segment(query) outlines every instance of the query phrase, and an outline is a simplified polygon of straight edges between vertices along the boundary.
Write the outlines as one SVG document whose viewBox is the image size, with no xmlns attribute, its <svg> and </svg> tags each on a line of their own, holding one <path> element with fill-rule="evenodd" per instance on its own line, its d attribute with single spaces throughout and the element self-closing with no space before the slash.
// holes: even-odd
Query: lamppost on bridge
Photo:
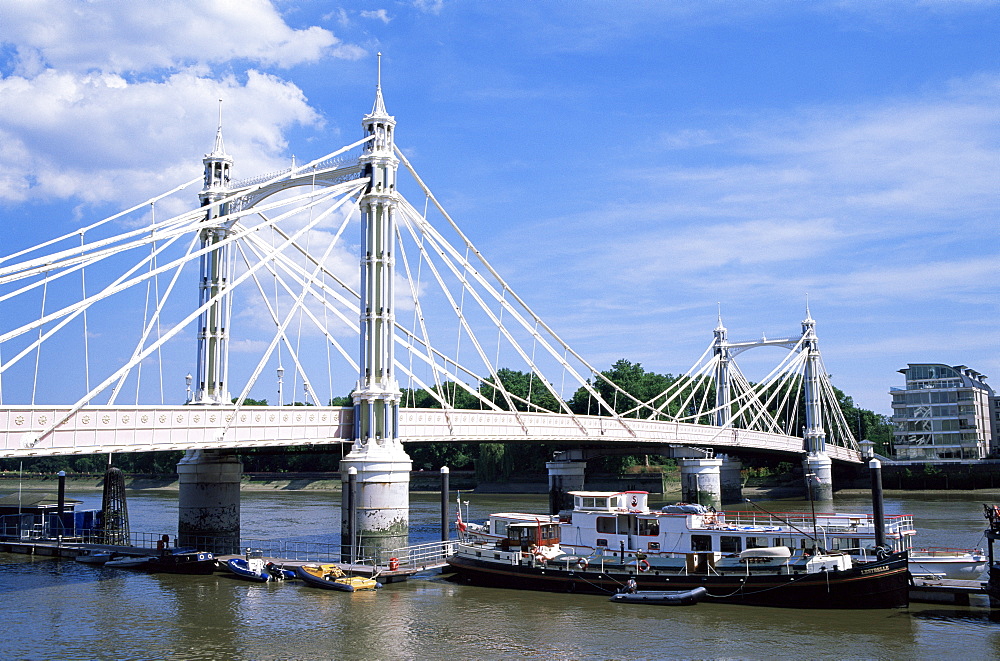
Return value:
<svg viewBox="0 0 1000 661">
<path fill-rule="evenodd" d="M 190 404 L 192 400 L 192 384 L 193 376 L 189 373 L 185 376 L 186 388 L 186 404 Z"/>
<path fill-rule="evenodd" d="M 283 406 L 283 380 L 284 368 L 279 364 L 276 371 L 277 375 L 277 382 L 278 406 Z"/>
</svg>

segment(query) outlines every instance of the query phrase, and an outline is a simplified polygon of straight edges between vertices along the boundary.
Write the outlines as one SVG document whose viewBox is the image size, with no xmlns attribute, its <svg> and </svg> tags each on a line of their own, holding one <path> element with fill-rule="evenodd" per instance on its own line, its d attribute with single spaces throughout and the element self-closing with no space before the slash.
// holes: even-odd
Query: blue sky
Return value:
<svg viewBox="0 0 1000 661">
<path fill-rule="evenodd" d="M 623 357 L 658 372 L 683 373 L 710 343 L 719 308 L 732 340 L 797 334 L 808 299 L 832 381 L 866 408 L 889 414 L 889 387 L 903 385 L 897 370 L 912 362 L 963 364 L 1000 379 L 997 333 L 1000 184 L 1000 3 L 994 1 L 524 2 L 415 1 L 334 3 L 305 0 L 107 1 L 34 0 L 9 2 L 0 7 L 0 224 L 4 229 L 4 254 L 102 217 L 196 176 L 214 137 L 218 98 L 224 99 L 226 145 L 241 178 L 314 158 L 360 138 L 360 117 L 371 109 L 378 50 L 386 105 L 398 122 L 396 142 L 463 229 L 527 303 L 599 369 Z M 779 360 L 776 350 L 757 350 L 739 358 L 751 379 Z"/>
</svg>

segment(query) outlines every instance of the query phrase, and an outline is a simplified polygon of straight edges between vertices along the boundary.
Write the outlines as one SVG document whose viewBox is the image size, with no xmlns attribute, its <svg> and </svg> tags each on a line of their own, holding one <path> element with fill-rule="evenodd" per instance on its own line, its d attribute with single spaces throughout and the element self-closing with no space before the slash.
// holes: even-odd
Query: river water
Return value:
<svg viewBox="0 0 1000 661">
<path fill-rule="evenodd" d="M 342 593 L 306 588 L 296 583 L 254 585 L 222 574 L 203 576 L 152 575 L 67 561 L 0 553 L 0 605 L 4 620 L 1 659 L 507 659 L 658 659 L 663 658 L 794 659 L 1000 659 L 1000 614 L 993 617 L 983 603 L 969 607 L 916 604 L 895 610 L 813 611 L 705 603 L 679 608 L 612 604 L 603 596 L 551 594 L 455 585 L 439 575 L 419 576 L 372 593 Z M 242 533 L 247 538 L 338 542 L 339 493 L 301 492 L 243 492 Z M 1000 502 L 1000 493 L 888 496 L 886 513 L 911 513 L 917 518 L 919 545 L 982 547 L 982 502 Z M 128 501 L 132 531 L 176 533 L 176 492 L 129 492 Z M 481 520 L 491 511 L 546 511 L 546 496 L 468 495 L 472 520 Z M 412 494 L 411 542 L 432 541 L 440 531 L 440 499 L 436 494 Z M 864 497 L 837 496 L 834 510 L 866 512 Z M 808 503 L 781 501 L 761 504 L 772 511 L 807 511 Z M 100 508 L 100 493 L 67 493 L 85 502 L 80 509 Z"/>
</svg>

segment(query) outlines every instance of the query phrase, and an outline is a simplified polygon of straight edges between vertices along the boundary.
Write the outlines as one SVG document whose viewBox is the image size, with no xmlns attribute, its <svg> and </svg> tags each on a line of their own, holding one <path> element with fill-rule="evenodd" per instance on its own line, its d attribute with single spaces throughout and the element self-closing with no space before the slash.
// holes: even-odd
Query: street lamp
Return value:
<svg viewBox="0 0 1000 661">
<path fill-rule="evenodd" d="M 279 364 L 276 371 L 277 372 L 278 388 L 278 406 L 283 406 L 283 392 L 282 394 L 283 380 L 284 368 Z"/>
<path fill-rule="evenodd" d="M 875 455 L 874 450 L 874 442 L 866 439 L 860 441 L 859 444 L 861 447 L 861 455 L 865 460 L 869 460 L 873 459 Z"/>
<path fill-rule="evenodd" d="M 193 378 L 189 372 L 185 377 L 186 387 L 186 403 L 190 404 L 192 400 L 192 391 L 191 387 Z"/>
</svg>

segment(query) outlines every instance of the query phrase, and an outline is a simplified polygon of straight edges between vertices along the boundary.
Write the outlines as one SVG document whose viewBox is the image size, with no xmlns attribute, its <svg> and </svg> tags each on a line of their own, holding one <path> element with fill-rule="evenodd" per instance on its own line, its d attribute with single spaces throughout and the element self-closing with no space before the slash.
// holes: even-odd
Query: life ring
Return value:
<svg viewBox="0 0 1000 661">
<path fill-rule="evenodd" d="M 650 570 L 650 563 L 645 559 L 639 559 L 637 565 L 638 571 L 643 572 Z"/>
<path fill-rule="evenodd" d="M 395 571 L 399 569 L 399 560 L 395 557 L 391 557 L 389 560 L 388 567 L 390 571 Z"/>
<path fill-rule="evenodd" d="M 586 570 L 589 564 L 587 558 L 579 558 L 576 564 L 580 570 Z"/>
</svg>

